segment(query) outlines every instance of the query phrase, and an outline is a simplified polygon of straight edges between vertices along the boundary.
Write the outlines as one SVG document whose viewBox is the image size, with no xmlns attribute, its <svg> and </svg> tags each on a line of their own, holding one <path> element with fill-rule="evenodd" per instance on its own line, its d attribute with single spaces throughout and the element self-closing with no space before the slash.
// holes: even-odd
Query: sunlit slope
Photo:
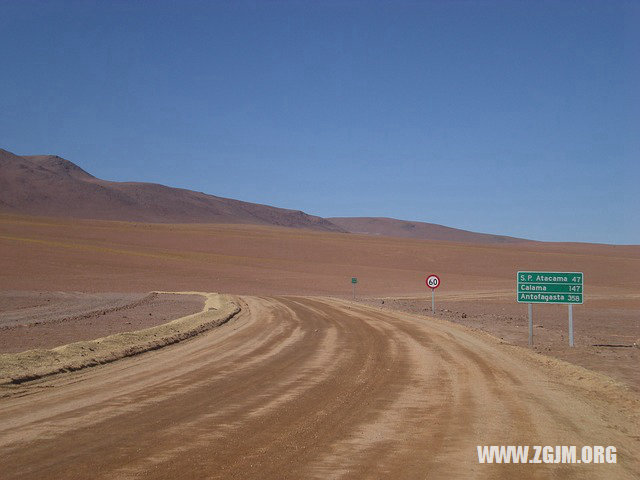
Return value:
<svg viewBox="0 0 640 480">
<path fill-rule="evenodd" d="M 443 280 L 439 292 L 471 290 L 478 291 L 514 290 L 516 270 L 581 271 L 585 273 L 586 297 L 609 290 L 636 292 L 640 289 L 640 247 L 581 244 L 524 243 L 497 245 L 478 245 L 322 232 L 261 226 L 216 224 L 148 224 L 84 220 L 66 220 L 6 215 L 0 215 L 0 288 L 13 289 L 120 291 L 181 290 L 217 291 L 251 293 L 350 294 L 351 276 L 359 277 L 357 291 L 362 294 L 414 294 L 426 291 L 424 280 L 426 273 L 437 273 Z"/>
</svg>

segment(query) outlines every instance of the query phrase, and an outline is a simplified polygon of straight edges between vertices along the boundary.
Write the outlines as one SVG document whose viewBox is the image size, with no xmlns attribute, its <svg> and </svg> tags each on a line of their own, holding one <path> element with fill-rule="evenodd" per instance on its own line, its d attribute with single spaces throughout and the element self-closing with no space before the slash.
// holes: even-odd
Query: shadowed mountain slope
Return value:
<svg viewBox="0 0 640 480">
<path fill-rule="evenodd" d="M 224 198 L 193 191 L 149 183 L 129 182 L 114 182 L 98 179 L 68 160 L 52 155 L 18 156 L 0 148 L 0 212 L 48 216 L 144 222 L 177 223 L 230 223 L 280 226 L 328 231 L 343 231 L 338 227 L 320 217 L 309 215 L 300 211 L 279 208 Z"/>
<path fill-rule="evenodd" d="M 511 243 L 524 242 L 528 240 L 511 237 L 480 233 L 457 229 L 430 223 L 414 222 L 382 217 L 338 217 L 334 218 L 328 218 L 331 222 L 349 232 L 394 237 L 409 238 L 442 241 L 447 241 L 471 243 Z"/>
</svg>

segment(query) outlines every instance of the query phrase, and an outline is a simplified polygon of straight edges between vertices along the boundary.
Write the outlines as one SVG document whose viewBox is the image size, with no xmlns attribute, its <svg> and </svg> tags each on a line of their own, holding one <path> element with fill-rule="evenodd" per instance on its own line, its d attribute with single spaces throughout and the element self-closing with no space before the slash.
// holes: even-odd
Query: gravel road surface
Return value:
<svg viewBox="0 0 640 480">
<path fill-rule="evenodd" d="M 494 338 L 450 323 L 323 298 L 297 297 L 238 297 L 243 312 L 224 325 L 185 342 L 106 365 L 0 390 L 0 469 L 3 479 L 178 479 L 429 478 L 639 478 L 640 439 L 637 395 L 603 376 L 505 344 Z M 476 445 L 586 445 L 617 446 L 617 463 L 600 465 L 527 464 L 521 465 L 479 465 Z"/>
</svg>

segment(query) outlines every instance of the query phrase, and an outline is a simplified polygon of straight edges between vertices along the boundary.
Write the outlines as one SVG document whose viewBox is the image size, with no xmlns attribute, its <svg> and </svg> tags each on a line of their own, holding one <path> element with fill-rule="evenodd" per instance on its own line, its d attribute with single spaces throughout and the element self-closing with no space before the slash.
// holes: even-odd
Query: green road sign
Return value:
<svg viewBox="0 0 640 480">
<path fill-rule="evenodd" d="M 358 281 L 356 277 L 352 277 L 351 279 L 351 283 L 354 284 L 356 284 Z"/>
<path fill-rule="evenodd" d="M 566 304 L 583 304 L 583 278 L 584 276 L 582 272 L 527 272 L 519 271 L 517 274 L 517 301 L 520 303 L 543 303 Z"/>
</svg>

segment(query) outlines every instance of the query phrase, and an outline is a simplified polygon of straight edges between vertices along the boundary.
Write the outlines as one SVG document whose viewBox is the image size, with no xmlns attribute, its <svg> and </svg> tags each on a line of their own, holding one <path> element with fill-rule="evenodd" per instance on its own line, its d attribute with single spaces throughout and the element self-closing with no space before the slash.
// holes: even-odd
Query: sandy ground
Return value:
<svg viewBox="0 0 640 480">
<path fill-rule="evenodd" d="M 204 299 L 201 311 L 172 320 L 166 323 L 130 332 L 121 332 L 90 340 L 79 341 L 49 349 L 33 349 L 16 353 L 0 354 L 0 387 L 9 387 L 84 369 L 91 368 L 142 354 L 184 341 L 223 324 L 240 312 L 240 308 L 229 296 L 211 292 L 153 292 L 189 296 L 196 295 Z"/>
<path fill-rule="evenodd" d="M 197 478 L 290 479 L 309 478 L 600 478 L 633 479 L 640 475 L 639 397 L 605 377 L 498 341 L 492 337 L 444 321 L 384 311 L 328 299 L 293 297 L 265 298 L 247 297 L 240 299 L 244 311 L 224 325 L 185 342 L 136 357 L 20 387 L 2 390 L 0 401 L 0 459 L 4 479 Z M 476 445 L 616 445 L 618 452 L 617 464 L 598 465 L 529 464 L 519 465 L 478 465 Z"/>
<path fill-rule="evenodd" d="M 43 219 L 0 215 L 0 290 L 16 290 L 100 292 L 199 291 L 257 295 L 349 295 L 351 291 L 351 276 L 358 277 L 358 294 L 370 296 L 424 295 L 426 274 L 437 273 L 442 280 L 441 292 L 514 290 L 517 270 L 584 271 L 586 297 L 604 289 L 620 294 L 640 292 L 640 246 L 617 246 L 578 244 L 473 245 L 378 237 L 352 234 L 325 233 L 281 228 L 234 225 L 166 225 L 117 222 Z"/>
<path fill-rule="evenodd" d="M 640 246 L 618 246 L 583 244 L 560 244 L 474 245 L 345 234 L 324 233 L 268 227 L 233 225 L 167 225 L 71 220 L 0 215 L 0 290 L 91 292 L 208 291 L 256 295 L 325 295 L 351 297 L 351 276 L 358 276 L 357 297 L 380 298 L 424 298 L 429 295 L 423 281 L 428 273 L 437 273 L 443 281 L 437 297 L 451 303 L 438 305 L 449 310 L 438 315 L 490 332 L 520 346 L 524 340 L 526 306 L 515 303 L 515 275 L 518 270 L 581 271 L 585 273 L 585 305 L 575 307 L 576 349 L 566 350 L 566 306 L 541 306 L 535 308 L 535 346 L 541 351 L 612 375 L 637 387 L 637 352 L 625 347 L 592 347 L 593 344 L 631 344 L 640 323 Z"/>
<path fill-rule="evenodd" d="M 49 219 L 0 215 L 0 290 L 13 310 L 40 308 L 37 302 L 15 299 L 16 292 L 126 293 L 119 301 L 138 303 L 151 291 L 205 291 L 244 295 L 244 311 L 226 325 L 180 344 L 109 364 L 0 390 L 0 470 L 6 478 L 511 478 L 638 478 L 640 451 L 637 350 L 629 347 L 594 347 L 594 343 L 629 345 L 639 328 L 640 246 L 564 244 L 471 245 L 235 225 L 164 225 Z M 575 307 L 576 349 L 566 348 L 566 307 L 535 306 L 535 350 L 516 346 L 526 344 L 526 306 L 515 302 L 515 273 L 519 270 L 582 271 L 585 275 L 585 305 Z M 492 467 L 477 465 L 477 444 L 614 445 L 619 449 L 618 465 L 536 465 Z M 429 307 L 424 277 L 435 272 L 442 278 L 436 320 L 414 315 Z M 345 305 L 338 299 L 351 297 L 351 276 L 358 277 L 357 295 L 372 305 Z M 52 310 L 50 322 L 25 328 L 64 328 Z M 4 326 L 39 323 L 15 314 Z M 607 374 L 611 377 L 560 362 L 555 357 Z"/>
<path fill-rule="evenodd" d="M 640 348 L 634 347 L 634 343 L 640 344 L 640 295 L 617 295 L 613 293 L 591 299 L 586 304 L 573 306 L 574 331 L 574 349 L 568 346 L 568 307 L 564 305 L 533 305 L 533 350 L 548 355 L 603 373 L 625 383 L 640 393 Z M 504 342 L 525 347 L 528 345 L 528 320 L 527 305 L 513 302 L 514 293 L 510 292 L 469 292 L 437 294 L 436 317 L 492 334 Z M 396 310 L 418 314 L 431 315 L 431 297 L 429 292 L 420 297 L 384 298 L 358 298 L 358 302 L 386 310 Z"/>
<path fill-rule="evenodd" d="M 69 343 L 103 337 L 117 333 L 134 331 L 163 324 L 174 319 L 200 311 L 204 304 L 204 298 L 198 295 L 112 293 L 90 294 L 75 292 L 56 292 L 6 291 L 0 293 L 0 353 L 12 353 L 37 348 L 51 348 Z"/>
</svg>

